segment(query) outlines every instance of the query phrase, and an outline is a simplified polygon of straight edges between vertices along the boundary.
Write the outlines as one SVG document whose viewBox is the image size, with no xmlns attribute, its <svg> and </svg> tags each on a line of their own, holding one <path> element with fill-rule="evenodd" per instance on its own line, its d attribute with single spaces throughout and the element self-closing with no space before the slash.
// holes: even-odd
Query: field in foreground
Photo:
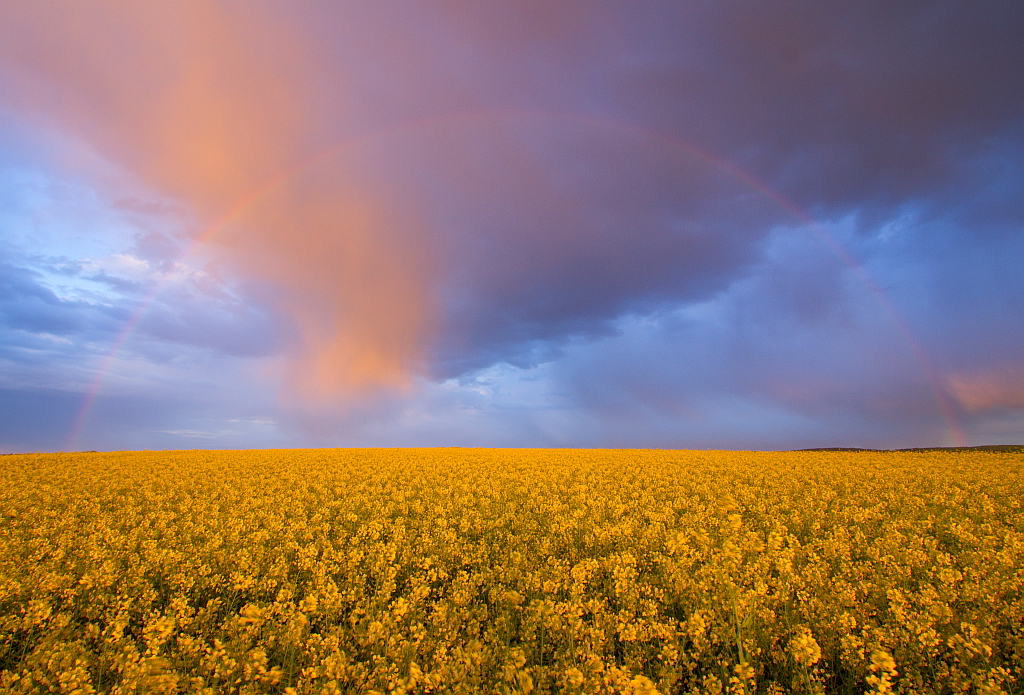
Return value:
<svg viewBox="0 0 1024 695">
<path fill-rule="evenodd" d="M 410 693 L 537 693 L 1024 692 L 1024 516 L 1024 453 L 734 452 L 436 449 L 340 450 L 15 455 L 0 457 L 0 689 L 5 692 Z"/>
</svg>

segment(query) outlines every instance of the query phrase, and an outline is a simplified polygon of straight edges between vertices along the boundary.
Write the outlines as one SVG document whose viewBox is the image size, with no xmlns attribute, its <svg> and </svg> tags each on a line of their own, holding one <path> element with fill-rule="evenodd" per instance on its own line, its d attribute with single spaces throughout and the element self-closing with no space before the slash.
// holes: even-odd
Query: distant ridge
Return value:
<svg viewBox="0 0 1024 695">
<path fill-rule="evenodd" d="M 799 449 L 792 451 L 832 451 L 855 452 L 921 452 L 944 451 L 967 451 L 1017 453 L 1024 453 L 1024 445 L 987 445 L 960 447 L 936 447 L 893 449 L 879 449 L 844 447 L 830 447 Z"/>
</svg>

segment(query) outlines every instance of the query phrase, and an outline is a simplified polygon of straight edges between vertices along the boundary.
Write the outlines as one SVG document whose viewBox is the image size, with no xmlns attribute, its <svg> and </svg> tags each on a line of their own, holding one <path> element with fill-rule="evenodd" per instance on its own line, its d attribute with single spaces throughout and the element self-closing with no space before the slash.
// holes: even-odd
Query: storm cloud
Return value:
<svg viewBox="0 0 1024 695">
<path fill-rule="evenodd" d="M 103 394 L 104 360 L 172 376 L 177 368 L 222 385 L 154 408 L 153 441 L 205 431 L 208 445 L 232 445 L 228 427 L 193 420 L 273 422 L 274 435 L 258 442 L 771 447 L 806 445 L 892 446 L 1012 440 L 1024 437 L 1024 285 L 1018 265 L 1023 250 L 1024 12 L 1014 4 L 741 2 L 304 3 L 191 1 L 157 6 L 109 0 L 15 5 L 0 10 L 0 104 L 4 109 L 2 220 L 9 236 L 0 263 L 0 314 L 7 385 Z M 117 397 L 150 399 L 168 385 L 129 388 Z"/>
</svg>

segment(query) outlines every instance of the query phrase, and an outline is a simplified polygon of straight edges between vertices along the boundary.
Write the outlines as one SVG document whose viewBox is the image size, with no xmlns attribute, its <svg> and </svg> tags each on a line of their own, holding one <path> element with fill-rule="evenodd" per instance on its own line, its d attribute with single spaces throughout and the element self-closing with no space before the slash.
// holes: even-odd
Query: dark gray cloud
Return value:
<svg viewBox="0 0 1024 695">
<path fill-rule="evenodd" d="M 891 204 L 929 193 L 949 182 L 966 154 L 987 148 L 991 141 L 1013 130 L 1018 141 L 1023 107 L 1017 86 L 1024 71 L 1024 50 L 1015 38 L 1024 20 L 1020 7 L 1002 2 L 970 6 L 952 2 L 891 4 L 872 2 L 833 7 L 803 1 L 750 5 L 746 3 L 692 3 L 677 24 L 667 23 L 662 29 L 664 39 L 633 74 L 626 91 L 660 129 L 695 135 L 719 152 L 742 156 L 742 163 L 806 206 L 828 209 L 862 206 L 866 203 Z M 646 52 L 638 36 L 638 51 Z"/>
<path fill-rule="evenodd" d="M 324 443 L 463 443 L 697 446 L 897 446 L 942 443 L 960 425 L 974 438 L 1024 436 L 1024 281 L 1018 265 L 1024 251 L 1024 5 L 1002 2 L 814 3 L 810 2 L 444 2 L 436 3 L 258 3 L 252 15 L 281 21 L 281 37 L 302 36 L 302 72 L 285 91 L 270 74 L 266 94 L 302 98 L 297 122 L 277 103 L 266 120 L 242 118 L 264 97 L 233 81 L 226 102 L 199 91 L 198 105 L 236 117 L 240 144 L 221 185 L 198 157 L 191 169 L 142 138 L 111 135 L 115 125 L 153 105 L 139 85 L 121 91 L 115 83 L 135 75 L 129 67 L 111 73 L 109 91 L 126 100 L 122 115 L 89 102 L 104 91 L 84 79 L 64 87 L 93 120 L 108 116 L 95 139 L 161 191 L 97 192 L 129 235 L 117 249 L 91 259 L 76 250 L 15 251 L 0 258 L 0 322 L 3 356 L 13 366 L 100 355 L 145 304 L 124 353 L 166 375 L 177 369 L 271 360 L 310 332 L 343 357 L 353 355 L 329 339 L 351 322 L 370 352 L 426 353 L 421 390 L 409 396 L 368 397 L 354 408 L 317 414 L 281 405 L 281 426 L 294 440 Z M 52 211 L 85 207 L 86 194 L 28 173 L 32 150 L 17 135 L 3 151 L 17 196 L 0 190 L 0 216 L 44 226 Z M 295 169 L 273 196 L 234 218 L 236 237 L 207 249 L 218 264 L 183 262 L 181 256 L 209 221 L 195 222 L 222 192 L 224 208 L 286 167 Z M 184 398 L 171 407 L 177 425 L 154 418 L 131 426 L 162 432 L 160 441 L 230 439 L 231 404 L 220 400 L 188 421 Z M 238 54 L 216 42 L 201 58 L 226 61 L 232 76 Z M 371 222 L 352 233 L 345 225 L 363 199 Z M 239 47 L 267 39 L 246 22 L 237 26 Z M 172 69 L 155 50 L 146 63 L 162 81 Z M 17 93 L 11 66 L 0 72 L 0 96 Z M 205 132 L 168 130 L 186 146 Z M 18 69 L 45 71 L 31 52 Z"/>
<path fill-rule="evenodd" d="M 403 51 L 383 53 L 361 42 L 335 41 L 333 49 L 352 61 L 354 123 L 422 123 L 372 146 L 376 176 L 428 201 L 437 242 L 445 249 L 444 327 L 434 351 L 439 376 L 501 360 L 527 364 L 538 342 L 606 334 L 615 317 L 673 302 L 703 301 L 745 273 L 757 262 L 757 244 L 776 225 L 797 221 L 783 206 L 715 163 L 694 155 L 691 145 L 729 162 L 823 219 L 855 218 L 861 235 L 872 236 L 909 206 L 960 223 L 937 234 L 1017 236 L 1021 209 L 1019 158 L 1024 124 L 1024 103 L 1018 85 L 1024 76 L 1023 10 L 1008 3 L 860 3 L 839 7 L 808 3 L 601 3 L 585 6 L 518 3 L 512 6 L 458 2 L 436 11 L 334 8 L 350 28 L 320 30 L 371 37 L 386 32 Z M 775 299 L 763 308 L 784 323 L 792 310 L 807 319 L 837 296 L 833 273 L 824 264 L 763 286 Z M 373 69 L 361 68 L 367 55 L 374 55 Z"/>
</svg>

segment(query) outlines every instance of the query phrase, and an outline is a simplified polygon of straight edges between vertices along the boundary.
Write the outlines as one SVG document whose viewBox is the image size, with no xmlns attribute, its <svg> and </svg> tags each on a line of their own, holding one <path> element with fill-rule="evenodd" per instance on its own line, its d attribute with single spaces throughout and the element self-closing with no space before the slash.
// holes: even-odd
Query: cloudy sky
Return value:
<svg viewBox="0 0 1024 695">
<path fill-rule="evenodd" d="M 0 7 L 0 451 L 337 446 L 534 446 L 771 449 L 822 446 L 901 447 L 1024 442 L 1024 18 L 1024 5 L 1013 2 L 700 2 L 197 0 L 175 2 L 16 0 Z"/>
</svg>

